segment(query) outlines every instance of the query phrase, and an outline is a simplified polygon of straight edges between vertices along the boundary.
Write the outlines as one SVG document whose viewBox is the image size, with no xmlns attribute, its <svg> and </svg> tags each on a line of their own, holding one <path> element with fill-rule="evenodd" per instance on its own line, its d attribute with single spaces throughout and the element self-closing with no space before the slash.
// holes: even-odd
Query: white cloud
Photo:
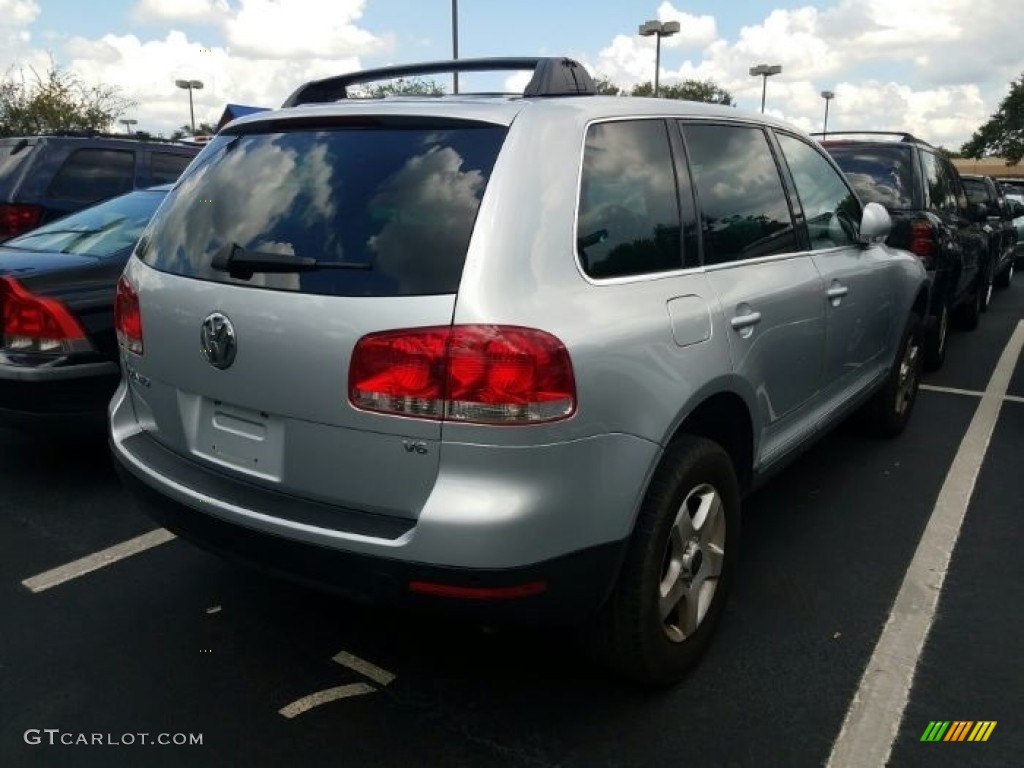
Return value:
<svg viewBox="0 0 1024 768">
<path fill-rule="evenodd" d="M 225 27 L 226 35 L 233 53 L 261 58 L 284 58 L 292 56 L 329 57 L 342 50 L 351 56 L 379 52 L 385 48 L 384 41 L 354 24 L 362 16 L 365 0 L 331 0 L 330 4 L 319 0 L 241 0 L 240 10 L 227 19 Z"/>
<path fill-rule="evenodd" d="M 957 147 L 995 110 L 1009 82 L 1021 74 L 1020 30 L 1024 28 L 1024 3 L 999 0 L 906 0 L 895 4 L 888 0 L 839 0 L 835 3 L 773 11 L 760 21 L 742 27 L 733 40 L 717 36 L 712 39 L 662 51 L 662 83 L 684 78 L 711 78 L 735 96 L 742 109 L 760 109 L 762 81 L 748 75 L 748 69 L 758 63 L 782 64 L 783 74 L 770 78 L 767 85 L 767 111 L 807 129 L 820 130 L 824 107 L 821 89 L 837 91 L 830 108 L 830 128 L 868 128 L 909 130 L 934 143 Z M 651 43 L 637 36 L 617 35 L 599 54 L 593 69 L 625 87 L 653 78 L 654 58 Z M 659 18 L 673 18 L 674 7 L 666 2 L 659 9 Z"/>
<path fill-rule="evenodd" d="M 197 24 L 218 22 L 225 18 L 230 9 L 226 0 L 141 0 L 134 10 L 134 15 L 137 20 L 143 22 L 154 22 L 177 21 Z"/>
<path fill-rule="evenodd" d="M 661 2 L 657 12 L 657 19 L 662 22 L 671 21 L 676 21 L 680 23 L 680 32 L 662 40 L 663 47 L 691 47 L 707 45 L 717 38 L 717 26 L 714 17 L 708 15 L 698 16 L 692 15 L 679 10 L 670 2 Z"/>
</svg>

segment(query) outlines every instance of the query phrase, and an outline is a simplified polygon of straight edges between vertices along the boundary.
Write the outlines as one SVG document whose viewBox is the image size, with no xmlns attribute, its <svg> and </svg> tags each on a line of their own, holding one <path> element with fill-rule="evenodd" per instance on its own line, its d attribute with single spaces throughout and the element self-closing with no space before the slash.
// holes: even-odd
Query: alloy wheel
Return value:
<svg viewBox="0 0 1024 768">
<path fill-rule="evenodd" d="M 661 579 L 658 586 L 658 606 L 664 632 L 672 642 L 681 643 L 697 631 L 713 600 L 722 572 L 725 551 L 726 521 L 722 499 L 715 487 L 705 483 L 688 492 L 671 527 L 664 555 Z"/>
</svg>

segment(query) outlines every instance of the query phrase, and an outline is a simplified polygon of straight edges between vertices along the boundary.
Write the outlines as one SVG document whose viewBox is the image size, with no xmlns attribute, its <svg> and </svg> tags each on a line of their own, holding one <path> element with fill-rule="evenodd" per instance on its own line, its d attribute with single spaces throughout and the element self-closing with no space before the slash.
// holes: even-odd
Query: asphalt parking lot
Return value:
<svg viewBox="0 0 1024 768">
<path fill-rule="evenodd" d="M 555 633 L 499 633 L 352 606 L 340 600 L 231 566 L 180 541 L 142 540 L 149 548 L 65 581 L 32 578 L 149 533 L 154 528 L 118 486 L 103 439 L 47 440 L 0 433 L 0 764 L 20 765 L 587 766 L 824 765 L 829 759 L 893 606 L 947 480 L 968 431 L 1024 313 L 1024 279 L 997 296 L 979 331 L 954 335 L 944 370 L 927 377 L 909 430 L 894 442 L 876 442 L 847 426 L 833 433 L 747 502 L 739 579 L 720 632 L 708 655 L 684 683 L 664 694 L 642 693 L 608 679 L 581 657 L 571 639 Z M 1024 361 L 1016 359 L 991 437 L 975 454 L 982 464 L 942 589 L 902 720 L 896 717 L 890 765 L 1013 765 L 1024 755 L 1024 658 L 1022 551 L 1024 547 Z M 986 742 L 921 742 L 931 721 L 997 722 Z M 142 744 L 144 740 L 191 738 L 199 734 L 202 744 Z M 852 745 L 854 755 L 878 746 L 863 741 Z M 109 743 L 80 743 L 98 733 Z"/>
</svg>

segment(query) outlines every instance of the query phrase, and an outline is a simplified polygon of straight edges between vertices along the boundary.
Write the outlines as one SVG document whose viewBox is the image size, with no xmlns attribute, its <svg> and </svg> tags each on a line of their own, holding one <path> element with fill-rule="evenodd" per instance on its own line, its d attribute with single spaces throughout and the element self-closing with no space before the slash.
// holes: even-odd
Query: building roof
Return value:
<svg viewBox="0 0 1024 768">
<path fill-rule="evenodd" d="M 267 110 L 269 108 L 235 104 L 227 104 L 216 126 L 216 130 L 219 131 L 227 124 L 236 118 Z"/>
</svg>

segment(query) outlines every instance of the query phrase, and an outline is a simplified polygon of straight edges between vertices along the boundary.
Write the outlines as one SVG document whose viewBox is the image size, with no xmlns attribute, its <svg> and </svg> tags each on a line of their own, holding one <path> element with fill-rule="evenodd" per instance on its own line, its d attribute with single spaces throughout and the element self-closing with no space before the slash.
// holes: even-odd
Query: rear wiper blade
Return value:
<svg viewBox="0 0 1024 768">
<path fill-rule="evenodd" d="M 289 273 L 324 269 L 373 270 L 373 264 L 366 262 L 326 261 L 308 257 L 303 257 L 292 254 L 256 251 L 247 251 L 236 243 L 230 243 L 218 250 L 211 262 L 211 268 L 228 272 L 233 276 L 247 279 L 255 273 Z"/>
</svg>

